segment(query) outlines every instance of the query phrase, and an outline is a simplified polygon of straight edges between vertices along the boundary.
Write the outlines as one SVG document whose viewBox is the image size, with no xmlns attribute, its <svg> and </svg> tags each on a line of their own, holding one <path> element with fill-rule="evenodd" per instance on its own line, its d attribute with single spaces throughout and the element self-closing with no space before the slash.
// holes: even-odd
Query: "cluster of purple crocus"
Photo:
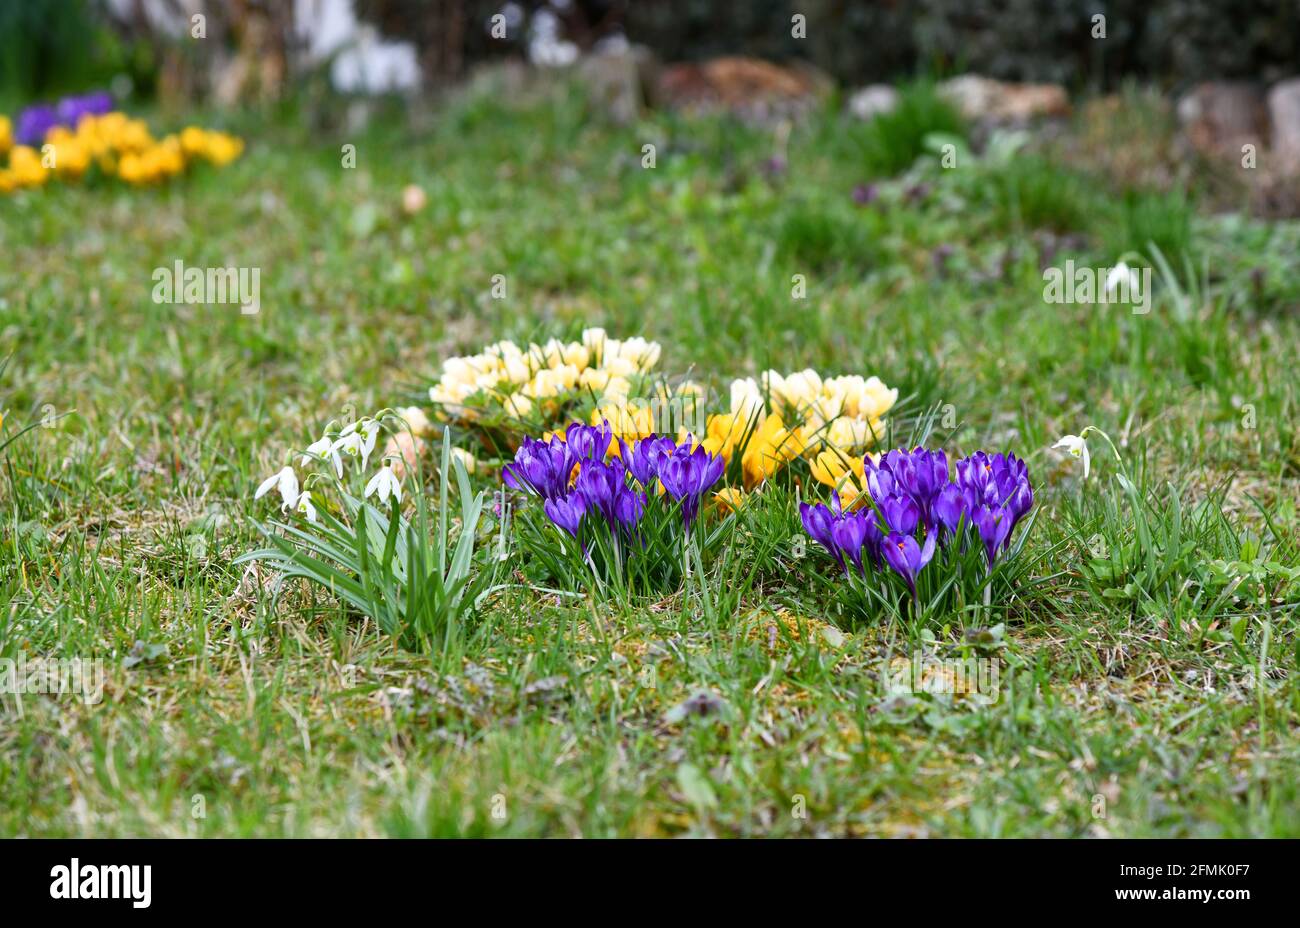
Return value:
<svg viewBox="0 0 1300 928">
<path fill-rule="evenodd" d="M 576 538 L 585 517 L 600 517 L 619 537 L 631 534 L 640 522 L 649 499 L 657 497 L 656 484 L 662 487 L 668 497 L 680 503 L 684 527 L 689 533 L 705 493 L 722 477 L 724 461 L 693 442 L 691 438 L 679 444 L 665 436 L 651 435 L 629 445 L 619 438 L 620 457 L 605 460 L 614 437 L 607 421 L 596 427 L 575 423 L 546 441 L 526 437 L 511 463 L 505 466 L 502 477 L 507 486 L 541 497 L 544 511 L 553 524 Z"/>
<path fill-rule="evenodd" d="M 917 575 L 934 557 L 936 547 L 945 547 L 962 533 L 973 533 L 983 545 L 989 572 L 1010 543 L 1012 531 L 1033 505 L 1033 493 L 1025 463 L 1012 455 L 977 453 L 956 462 L 956 479 L 950 478 L 946 453 L 918 448 L 911 451 L 892 450 L 873 463 L 869 457 L 864 460 L 864 483 L 870 506 L 843 512 L 836 496 L 830 505 L 801 503 L 803 528 L 848 572 L 851 566 L 864 573 L 867 561 L 878 569 L 887 566 L 900 575 L 914 596 Z M 924 529 L 923 542 L 916 539 L 918 527 Z"/>
<path fill-rule="evenodd" d="M 38 104 L 27 107 L 19 115 L 15 132 L 15 139 L 20 144 L 34 146 L 42 144 L 49 129 L 58 126 L 75 128 L 84 115 L 103 115 L 113 110 L 114 102 L 110 93 L 99 91 L 83 95 L 66 97 L 54 105 Z"/>
</svg>

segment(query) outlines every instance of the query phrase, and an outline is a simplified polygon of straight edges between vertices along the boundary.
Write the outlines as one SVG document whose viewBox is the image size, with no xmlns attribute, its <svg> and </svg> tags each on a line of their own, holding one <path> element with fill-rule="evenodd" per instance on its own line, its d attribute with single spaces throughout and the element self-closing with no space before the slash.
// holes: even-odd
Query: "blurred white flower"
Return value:
<svg viewBox="0 0 1300 928">
<path fill-rule="evenodd" d="M 1082 436 L 1066 435 L 1059 439 L 1057 443 L 1052 446 L 1053 449 L 1062 449 L 1075 458 L 1081 458 L 1083 465 L 1083 477 L 1085 481 L 1089 473 L 1090 463 L 1090 458 L 1086 441 Z"/>
<path fill-rule="evenodd" d="M 285 467 L 261 483 L 255 493 L 254 499 L 259 499 L 273 488 L 277 489 L 282 499 L 281 512 L 285 511 L 294 506 L 298 499 L 299 493 L 299 483 L 295 473 L 290 465 Z"/>
<path fill-rule="evenodd" d="M 364 497 L 368 498 L 373 494 L 377 494 L 381 503 L 387 503 L 390 494 L 394 497 L 395 501 L 401 503 L 401 485 L 389 464 L 386 464 L 373 476 L 364 489 Z"/>
<path fill-rule="evenodd" d="M 1139 292 L 1141 284 L 1138 271 L 1129 267 L 1125 261 L 1119 261 L 1108 273 L 1105 282 L 1105 290 L 1108 297 L 1113 300 L 1122 283 L 1127 283 L 1127 294 L 1133 294 Z"/>
</svg>

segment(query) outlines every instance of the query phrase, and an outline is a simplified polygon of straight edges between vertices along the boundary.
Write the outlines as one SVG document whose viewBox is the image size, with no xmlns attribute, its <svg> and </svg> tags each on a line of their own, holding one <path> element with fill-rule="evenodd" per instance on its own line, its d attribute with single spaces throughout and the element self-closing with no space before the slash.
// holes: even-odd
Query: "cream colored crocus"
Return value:
<svg viewBox="0 0 1300 928">
<path fill-rule="evenodd" d="M 521 385 L 527 382 L 532 376 L 532 369 L 523 354 L 513 354 L 504 357 L 502 371 L 506 380 L 515 385 Z"/>
<path fill-rule="evenodd" d="M 642 337 L 634 337 L 623 341 L 618 347 L 618 356 L 633 363 L 638 371 L 646 371 L 652 368 L 657 364 L 662 350 L 658 342 L 649 341 Z"/>
<path fill-rule="evenodd" d="M 1087 479 L 1090 468 L 1090 457 L 1085 437 L 1087 430 L 1085 428 L 1084 435 L 1066 435 L 1059 439 L 1057 443 L 1052 446 L 1053 449 L 1061 449 L 1072 456 L 1081 459 L 1083 464 L 1083 479 Z"/>
<path fill-rule="evenodd" d="M 602 403 L 625 403 L 630 395 L 632 390 L 631 382 L 626 378 L 621 376 L 611 376 L 607 382 L 601 396 Z"/>
<path fill-rule="evenodd" d="M 434 433 L 433 424 L 421 407 L 412 406 L 403 408 L 397 410 L 397 414 L 406 424 L 412 433 L 418 437 L 426 437 Z"/>
<path fill-rule="evenodd" d="M 880 419 L 896 404 L 899 392 L 897 388 L 888 388 L 876 375 L 866 379 L 858 399 L 857 415 L 873 421 Z"/>
<path fill-rule="evenodd" d="M 821 395 L 823 384 L 821 377 L 812 368 L 794 373 L 782 380 L 778 389 L 774 389 L 773 393 L 786 407 L 788 411 L 806 412 L 817 407 L 817 402 Z"/>
<path fill-rule="evenodd" d="M 581 388 L 599 394 L 605 389 L 611 377 L 611 373 L 603 368 L 588 368 L 582 372 L 578 382 Z"/>
<path fill-rule="evenodd" d="M 458 447 L 452 447 L 450 454 L 453 459 L 460 461 L 466 472 L 471 475 L 475 473 L 477 468 L 477 463 L 476 459 L 470 452 Z"/>
<path fill-rule="evenodd" d="M 472 384 L 482 374 L 490 370 L 494 365 L 490 360 L 480 357 L 456 357 L 447 359 L 443 363 L 443 372 L 442 380 L 443 384 L 456 383 Z"/>
<path fill-rule="evenodd" d="M 833 421 L 825 433 L 827 441 L 835 447 L 846 451 L 863 448 L 874 439 L 870 423 L 864 419 L 842 416 Z"/>
<path fill-rule="evenodd" d="M 530 413 L 533 407 L 532 401 L 522 393 L 514 393 L 506 398 L 503 404 L 503 407 L 506 413 L 517 418 L 524 418 Z"/>
<path fill-rule="evenodd" d="M 598 327 L 584 329 L 581 335 L 581 340 L 584 346 L 588 349 L 590 361 L 594 365 L 603 363 L 607 335 L 605 329 Z"/>
<path fill-rule="evenodd" d="M 744 421 L 748 421 L 765 412 L 765 407 L 763 395 L 756 381 L 752 378 L 734 380 L 731 385 L 730 392 L 730 410 L 733 415 Z"/>
<path fill-rule="evenodd" d="M 441 382 L 431 387 L 429 391 L 430 402 L 438 405 L 449 406 L 458 405 L 475 392 L 475 388 L 471 385 L 465 384 L 448 384 Z"/>
<path fill-rule="evenodd" d="M 613 376 L 628 378 L 636 374 L 640 369 L 637 363 L 632 359 L 621 356 L 607 356 L 601 366 Z"/>
<path fill-rule="evenodd" d="M 279 493 L 282 499 L 281 512 L 286 511 L 294 506 L 298 500 L 299 492 L 299 481 L 291 466 L 286 466 L 261 483 L 254 494 L 254 500 L 259 499 L 275 488 Z"/>
</svg>

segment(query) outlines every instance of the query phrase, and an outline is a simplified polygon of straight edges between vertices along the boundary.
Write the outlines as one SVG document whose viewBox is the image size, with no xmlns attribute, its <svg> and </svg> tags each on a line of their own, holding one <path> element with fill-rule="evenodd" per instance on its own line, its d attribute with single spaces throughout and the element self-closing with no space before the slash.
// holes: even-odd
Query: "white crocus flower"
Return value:
<svg viewBox="0 0 1300 928">
<path fill-rule="evenodd" d="M 360 456 L 362 469 L 366 468 L 369 457 L 375 446 L 379 429 L 379 422 L 369 418 L 365 418 L 345 427 L 332 445 L 332 449 L 354 457 Z"/>
<path fill-rule="evenodd" d="M 341 456 L 335 448 L 332 439 L 327 435 L 307 447 L 301 459 L 301 465 L 305 467 L 314 460 L 327 460 L 331 462 L 338 477 L 342 479 L 343 469 L 343 464 Z"/>
<path fill-rule="evenodd" d="M 1137 270 L 1129 267 L 1125 261 L 1119 261 L 1108 273 L 1105 282 L 1105 290 L 1108 297 L 1113 300 L 1122 283 L 1127 283 L 1127 291 L 1130 295 L 1136 292 L 1141 283 Z"/>
<path fill-rule="evenodd" d="M 255 493 L 254 498 L 259 499 L 273 488 L 277 489 L 282 499 L 281 511 L 285 511 L 294 506 L 298 499 L 299 491 L 299 483 L 295 473 L 290 465 L 285 467 L 261 483 Z"/>
<path fill-rule="evenodd" d="M 1087 445 L 1083 436 L 1067 435 L 1059 439 L 1057 443 L 1052 446 L 1053 449 L 1062 449 L 1075 458 L 1081 458 L 1083 465 L 1083 478 L 1086 479 L 1089 473 L 1090 459 Z"/>
<path fill-rule="evenodd" d="M 373 494 L 377 494 L 381 503 L 387 503 L 390 493 L 399 504 L 401 500 L 401 483 L 394 474 L 390 465 L 386 463 L 370 480 L 364 490 L 364 497 L 368 498 Z"/>
<path fill-rule="evenodd" d="M 303 491 L 297 500 L 296 509 L 297 512 L 306 516 L 307 520 L 312 523 L 316 523 L 317 514 L 316 509 L 312 503 L 310 491 Z"/>
</svg>

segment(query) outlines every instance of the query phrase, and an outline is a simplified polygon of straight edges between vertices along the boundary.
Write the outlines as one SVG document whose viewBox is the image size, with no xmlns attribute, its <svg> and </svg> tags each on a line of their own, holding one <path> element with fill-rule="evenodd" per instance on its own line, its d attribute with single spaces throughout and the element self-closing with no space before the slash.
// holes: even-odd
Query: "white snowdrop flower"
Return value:
<svg viewBox="0 0 1300 928">
<path fill-rule="evenodd" d="M 298 513 L 305 515 L 309 522 L 315 523 L 317 519 L 317 511 L 311 499 L 311 495 L 310 491 L 303 491 L 299 497 L 295 508 Z"/>
<path fill-rule="evenodd" d="M 274 488 L 279 492 L 282 500 L 281 510 L 285 511 L 294 506 L 297 501 L 299 493 L 299 482 L 291 466 L 286 466 L 278 472 L 261 483 L 255 493 L 254 499 L 259 499 Z"/>
<path fill-rule="evenodd" d="M 377 494 L 381 503 L 387 503 L 390 494 L 394 497 L 395 501 L 401 503 L 401 483 L 394 474 L 390 465 L 386 463 L 370 480 L 364 490 L 364 497 L 368 498 L 373 494 Z"/>
<path fill-rule="evenodd" d="M 379 422 L 367 417 L 345 427 L 333 444 L 333 450 L 355 457 L 360 457 L 362 470 L 366 468 L 369 456 L 373 452 L 379 430 Z"/>
<path fill-rule="evenodd" d="M 1052 446 L 1053 449 L 1062 449 L 1075 458 L 1081 458 L 1083 465 L 1083 477 L 1085 481 L 1089 473 L 1090 463 L 1090 458 L 1086 441 L 1082 436 L 1066 435 L 1059 439 L 1057 443 Z"/>
<path fill-rule="evenodd" d="M 301 466 L 305 467 L 314 460 L 327 460 L 332 464 L 338 477 L 342 479 L 343 467 L 342 458 L 334 446 L 334 441 L 327 435 L 307 447 L 301 458 Z"/>
</svg>

